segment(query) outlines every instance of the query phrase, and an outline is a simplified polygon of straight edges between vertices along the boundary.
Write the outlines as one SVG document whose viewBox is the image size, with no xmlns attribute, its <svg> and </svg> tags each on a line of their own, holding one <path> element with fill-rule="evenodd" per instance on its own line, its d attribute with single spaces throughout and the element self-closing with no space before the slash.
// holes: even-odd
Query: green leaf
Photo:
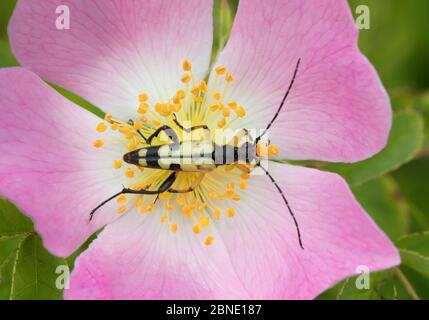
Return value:
<svg viewBox="0 0 429 320">
<path fill-rule="evenodd" d="M 356 186 L 394 170 L 398 168 L 405 163 L 409 161 L 418 153 L 422 146 L 424 134 L 423 131 L 424 123 L 420 114 L 414 111 L 410 110 L 408 111 L 402 111 L 396 114 L 393 118 L 393 124 L 388 143 L 385 149 L 370 159 L 353 164 L 327 164 L 325 167 L 326 170 L 336 172 L 343 176 L 351 186 Z"/>
<path fill-rule="evenodd" d="M 359 202 L 372 217 L 375 221 L 392 240 L 396 240 L 407 232 L 407 221 L 408 219 L 407 212 L 403 206 L 400 199 L 396 198 L 397 188 L 394 179 L 388 176 L 384 176 L 370 181 L 354 188 L 352 190 Z"/>
<path fill-rule="evenodd" d="M 8 202 L 0 199 L 0 239 L 11 238 L 18 236 L 26 236 L 34 231 L 32 221 L 27 217 L 20 213 L 20 212 L 15 206 Z"/>
<path fill-rule="evenodd" d="M 411 208 L 411 212 L 413 215 L 416 226 L 415 232 L 416 231 L 429 229 L 429 203 L 426 191 L 429 179 L 429 158 L 422 158 L 413 161 L 392 174 L 394 178 L 398 183 L 401 195 L 406 199 Z"/>
<path fill-rule="evenodd" d="M 26 299 L 62 299 L 62 288 L 56 288 L 56 279 L 60 275 L 56 273 L 57 266 L 64 266 L 68 267 L 65 260 L 53 256 L 46 251 L 39 236 L 33 233 L 22 239 L 18 242 L 9 261 L 5 267 L 0 270 L 4 282 L 0 282 L 0 292 L 8 293 L 8 298 L 13 300 Z M 4 242 L 10 246 L 9 240 Z M 4 251 L 3 245 L 0 250 Z"/>
<path fill-rule="evenodd" d="M 0 200 L 0 300 L 5 299 L 62 299 L 62 290 L 56 288 L 55 283 L 58 276 L 56 272 L 57 267 L 61 265 L 68 266 L 66 259 L 56 257 L 51 254 L 43 247 L 41 239 L 34 231 L 33 225 L 30 219 L 19 212 L 16 207 L 4 200 Z"/>
<path fill-rule="evenodd" d="M 387 270 L 385 271 L 369 273 L 369 288 L 367 289 L 358 287 L 357 284 L 357 280 L 359 276 L 352 277 L 345 280 L 320 295 L 317 299 L 322 300 L 330 299 L 331 300 L 335 299 L 338 300 L 373 300 L 396 299 L 396 292 L 391 271 Z"/>
<path fill-rule="evenodd" d="M 400 251 L 403 264 L 409 267 L 423 275 L 429 278 L 429 230 L 428 232 L 418 233 L 402 237 L 401 239 L 397 241 L 397 245 Z"/>
</svg>

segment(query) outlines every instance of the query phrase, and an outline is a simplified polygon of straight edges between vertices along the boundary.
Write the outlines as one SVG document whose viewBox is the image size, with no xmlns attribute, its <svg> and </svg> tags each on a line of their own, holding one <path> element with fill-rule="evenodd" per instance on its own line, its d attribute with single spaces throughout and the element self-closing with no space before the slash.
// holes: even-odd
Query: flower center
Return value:
<svg viewBox="0 0 429 320">
<path fill-rule="evenodd" d="M 109 139 L 110 143 L 121 144 L 127 154 L 119 159 L 114 159 L 112 165 L 115 170 L 121 170 L 128 180 L 127 189 L 136 191 L 136 194 L 123 194 L 116 197 L 118 214 L 123 214 L 131 208 L 136 208 L 142 214 L 148 214 L 154 211 L 160 212 L 160 222 L 166 224 L 171 232 L 176 233 L 179 229 L 179 221 L 190 220 L 194 234 L 203 235 L 205 245 L 211 245 L 214 239 L 210 223 L 223 217 L 233 218 L 236 213 L 234 203 L 241 200 L 240 191 L 247 188 L 247 183 L 251 172 L 260 157 L 278 154 L 278 148 L 273 145 L 257 144 L 253 163 L 247 154 L 244 161 L 234 161 L 215 164 L 214 154 L 217 146 L 215 142 L 220 130 L 225 131 L 232 124 L 246 116 L 245 108 L 234 101 L 224 101 L 233 77 L 223 65 L 214 69 L 215 75 L 214 80 L 208 85 L 205 80 L 195 79 L 190 61 L 185 60 L 182 65 L 184 73 L 181 79 L 182 86 L 169 101 L 159 101 L 150 106 L 148 93 L 141 93 L 138 97 L 137 118 L 127 121 L 116 119 L 111 115 L 106 115 L 104 121 L 99 123 L 95 129 L 101 134 L 109 130 L 116 133 L 115 139 Z M 240 139 L 250 139 L 245 135 L 241 137 L 237 135 L 225 144 L 231 147 L 222 146 L 222 150 L 236 150 L 240 144 L 247 143 L 246 147 L 251 144 Z M 105 146 L 105 140 L 99 139 L 92 144 L 96 149 Z M 191 156 L 188 160 L 186 154 L 196 156 L 202 162 L 197 165 Z M 190 146 L 193 150 L 183 151 L 186 145 Z M 143 191 L 154 192 L 151 194 L 137 194 Z M 199 155 L 207 151 L 206 157 Z"/>
</svg>

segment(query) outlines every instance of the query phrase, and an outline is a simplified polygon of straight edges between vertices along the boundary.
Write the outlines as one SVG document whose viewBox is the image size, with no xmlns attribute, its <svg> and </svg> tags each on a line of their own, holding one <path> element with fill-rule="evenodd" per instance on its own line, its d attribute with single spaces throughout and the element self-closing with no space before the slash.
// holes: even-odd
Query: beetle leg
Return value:
<svg viewBox="0 0 429 320">
<path fill-rule="evenodd" d="M 147 189 L 139 190 L 135 190 L 123 187 L 122 191 L 121 191 L 110 197 L 101 203 L 95 208 L 91 211 L 89 221 L 90 223 L 96 211 L 106 204 L 122 194 L 128 194 L 151 195 L 158 195 L 165 192 L 169 191 L 170 188 L 176 180 L 176 172 L 174 172 L 169 175 L 157 190 L 145 190 Z"/>
<path fill-rule="evenodd" d="M 176 125 L 182 130 L 188 133 L 200 129 L 204 130 L 204 134 L 207 141 L 211 140 L 211 135 L 210 130 L 207 125 L 200 125 L 188 128 L 185 128 L 177 119 L 176 115 L 174 113 L 173 116 L 173 120 Z"/>
<path fill-rule="evenodd" d="M 158 136 L 161 132 L 164 132 L 175 144 L 179 143 L 179 139 L 176 132 L 170 127 L 166 125 L 164 125 L 160 127 L 152 134 L 150 136 L 147 140 L 147 144 L 151 144 L 153 139 Z"/>
</svg>

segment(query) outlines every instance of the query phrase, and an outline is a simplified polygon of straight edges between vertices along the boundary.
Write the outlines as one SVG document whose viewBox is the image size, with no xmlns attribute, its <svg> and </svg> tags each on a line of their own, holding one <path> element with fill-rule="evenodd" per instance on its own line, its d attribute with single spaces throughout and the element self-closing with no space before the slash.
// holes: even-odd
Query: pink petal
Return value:
<svg viewBox="0 0 429 320">
<path fill-rule="evenodd" d="M 18 3 L 9 27 L 9 32 L 12 48 L 20 63 L 45 79 L 78 94 L 105 111 L 127 120 L 138 106 L 137 95 L 143 91 L 149 93 L 152 102 L 168 101 L 178 90 L 182 73 L 181 65 L 184 59 L 190 59 L 193 64 L 193 70 L 196 75 L 202 76 L 207 72 L 212 44 L 212 0 L 150 0 L 128 1 L 106 0 L 66 0 L 59 2 L 55 0 L 23 0 Z M 70 10 L 70 30 L 56 30 L 56 9 L 59 4 L 68 6 Z"/>
<path fill-rule="evenodd" d="M 195 235 L 185 223 L 180 223 L 177 233 L 170 233 L 166 225 L 160 222 L 160 215 L 152 213 L 143 216 L 131 211 L 129 214 L 108 225 L 86 251 L 77 259 L 75 269 L 71 275 L 70 289 L 65 291 L 65 299 L 215 299 L 248 298 L 249 296 L 244 289 L 232 265 L 219 235 L 215 232 L 215 237 L 219 239 L 218 245 L 207 247 L 203 244 L 201 236 Z"/>
<path fill-rule="evenodd" d="M 203 247 L 201 236 L 192 234 L 188 220 L 179 223 L 179 231 L 175 234 L 170 233 L 166 225 L 159 221 L 160 215 L 155 213 L 143 217 L 132 212 L 107 227 L 90 247 L 77 261 L 77 266 L 71 277 L 71 289 L 65 293 L 68 299 L 228 299 L 254 298 L 267 299 L 310 299 L 342 279 L 355 274 L 357 266 L 366 265 L 372 272 L 399 264 L 399 255 L 393 245 L 361 208 L 342 179 L 337 175 L 310 169 L 272 163 L 269 168 L 278 181 L 289 201 L 299 222 L 305 250 L 300 249 L 294 225 L 278 192 L 265 175 L 251 177 L 247 191 L 240 192 L 242 201 L 235 203 L 236 215 L 232 220 L 224 216 L 217 222 L 211 221 L 215 242 L 209 247 Z"/>
<path fill-rule="evenodd" d="M 42 236 L 46 247 L 56 255 L 67 256 L 80 246 L 82 242 L 99 227 L 112 220 L 114 209 L 108 206 L 101 210 L 92 223 L 88 224 L 89 212 L 107 196 L 119 191 L 121 187 L 121 180 L 113 169 L 112 160 L 120 156 L 116 150 L 107 148 L 95 149 L 91 143 L 98 138 L 95 129 L 100 119 L 68 101 L 44 83 L 37 76 L 22 68 L 0 69 L 0 111 L 2 119 L 0 129 L 0 194 L 16 204 L 21 210 L 33 219 L 36 229 Z"/>
<path fill-rule="evenodd" d="M 251 128 L 265 128 L 276 112 L 292 78 L 297 61 L 301 58 L 301 63 L 296 80 L 285 106 L 269 133 L 273 142 L 282 146 L 282 154 L 289 159 L 312 159 L 351 162 L 369 157 L 383 148 L 386 142 L 391 123 L 391 111 L 388 97 L 374 69 L 357 48 L 357 31 L 346 1 L 330 0 L 323 1 L 303 0 L 269 0 L 265 1 L 241 1 L 230 40 L 216 65 L 224 65 L 230 70 L 234 78 L 228 97 L 247 107 L 248 121 L 238 123 Z"/>
<path fill-rule="evenodd" d="M 235 218 L 227 221 L 223 220 L 218 229 L 227 248 L 235 270 L 240 271 L 239 275 L 247 291 L 252 294 L 252 298 L 269 299 L 311 299 L 343 279 L 356 274 L 358 266 L 367 266 L 371 272 L 395 266 L 400 263 L 399 254 L 391 242 L 367 215 L 353 196 L 343 179 L 338 175 L 307 168 L 270 162 L 268 169 L 277 181 L 289 202 L 299 224 L 304 250 L 300 248 L 294 223 L 277 189 L 265 176 L 252 176 L 248 188 L 244 193 L 240 193 L 242 199 Z"/>
</svg>

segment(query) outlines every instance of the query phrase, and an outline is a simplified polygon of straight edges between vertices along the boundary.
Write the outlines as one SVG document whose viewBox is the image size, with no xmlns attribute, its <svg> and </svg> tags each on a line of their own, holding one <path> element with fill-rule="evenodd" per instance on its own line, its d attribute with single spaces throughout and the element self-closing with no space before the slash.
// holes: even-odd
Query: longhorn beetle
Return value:
<svg viewBox="0 0 429 320">
<path fill-rule="evenodd" d="M 246 142 L 238 146 L 228 144 L 219 145 L 211 141 L 209 127 L 202 125 L 186 128 L 180 124 L 175 115 L 173 121 L 183 131 L 189 133 L 195 130 L 204 130 L 206 138 L 203 142 L 190 140 L 180 141 L 176 132 L 169 126 L 163 125 L 147 138 L 139 131 L 140 135 L 148 146 L 125 154 L 122 159 L 127 163 L 142 167 L 172 171 L 157 190 L 135 190 L 124 187 L 121 191 L 105 200 L 90 212 L 90 222 L 95 212 L 107 203 L 122 194 L 156 195 L 158 196 L 162 193 L 189 193 L 196 189 L 204 177 L 205 173 L 209 172 L 221 166 L 236 164 L 239 169 L 249 173 L 251 168 L 260 167 L 269 178 L 279 192 L 295 224 L 300 247 L 303 248 L 299 226 L 296 218 L 282 190 L 268 170 L 261 165 L 261 159 L 256 153 L 257 144 L 267 132 L 279 115 L 292 88 L 302 59 L 298 59 L 290 84 L 274 116 L 262 133 L 254 141 L 246 128 L 241 130 L 234 137 L 239 139 L 245 138 Z M 188 189 L 178 190 L 171 187 L 176 180 L 178 172 L 195 172 L 201 174 Z M 162 131 L 171 139 L 172 143 L 156 146 L 152 146 L 153 139 L 159 136 Z"/>
</svg>

